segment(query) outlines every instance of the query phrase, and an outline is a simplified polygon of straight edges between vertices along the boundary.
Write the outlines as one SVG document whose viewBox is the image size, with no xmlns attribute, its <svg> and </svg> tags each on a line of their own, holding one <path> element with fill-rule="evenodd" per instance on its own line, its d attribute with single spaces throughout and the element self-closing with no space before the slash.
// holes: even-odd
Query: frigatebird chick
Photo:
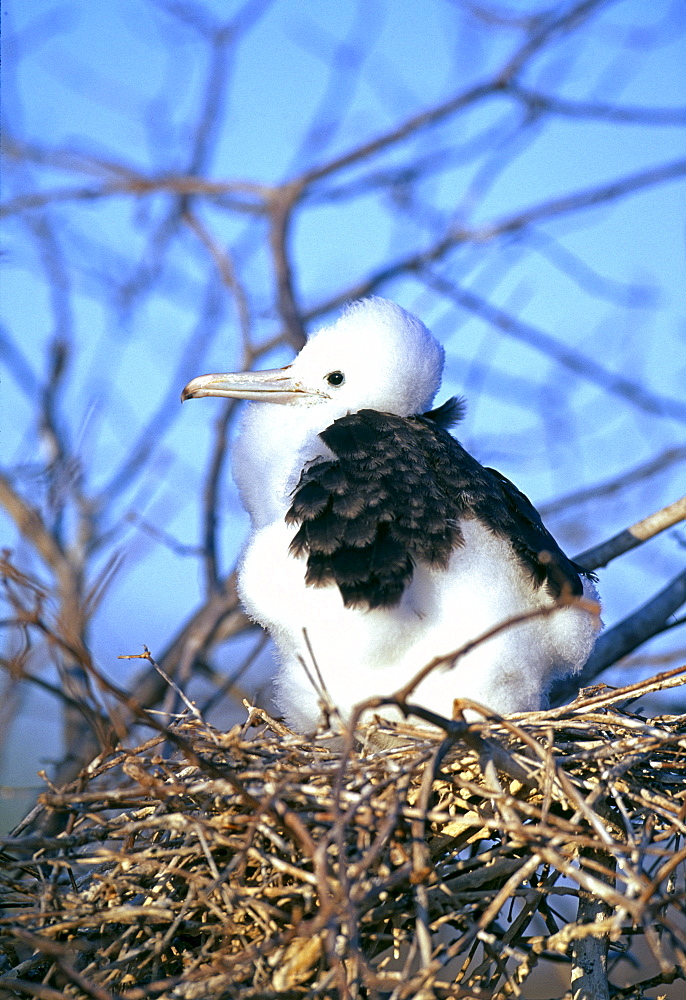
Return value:
<svg viewBox="0 0 686 1000">
<path fill-rule="evenodd" d="M 527 498 L 503 475 L 478 463 L 447 430 L 462 414 L 462 403 L 455 398 L 431 410 L 442 377 L 444 351 L 422 322 L 389 300 L 373 298 L 351 304 L 337 322 L 312 336 L 292 363 L 275 371 L 202 375 L 187 384 L 181 399 L 214 395 L 248 400 L 233 453 L 233 474 L 253 525 L 239 571 L 239 591 L 248 614 L 270 632 L 280 656 L 275 698 L 288 723 L 300 732 L 314 732 L 320 720 L 322 693 L 345 721 L 356 704 L 372 696 L 393 694 L 436 656 L 453 652 L 499 623 L 522 613 L 554 605 L 561 593 L 597 598 L 590 576 L 566 557 Z M 451 669 L 435 669 L 421 683 L 412 700 L 450 718 L 455 697 L 470 698 L 501 714 L 542 708 L 552 680 L 581 668 L 591 651 L 599 626 L 598 618 L 582 607 L 566 605 L 549 614 L 510 627 L 461 656 Z"/>
</svg>

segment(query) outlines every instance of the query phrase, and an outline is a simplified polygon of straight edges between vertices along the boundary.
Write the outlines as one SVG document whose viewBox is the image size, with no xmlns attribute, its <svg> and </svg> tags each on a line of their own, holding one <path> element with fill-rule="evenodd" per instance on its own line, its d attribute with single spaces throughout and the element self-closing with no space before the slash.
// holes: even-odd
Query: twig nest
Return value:
<svg viewBox="0 0 686 1000">
<path fill-rule="evenodd" d="M 616 707 L 635 687 L 623 692 L 604 690 L 561 710 L 454 725 L 446 737 L 403 725 L 394 728 L 394 747 L 373 750 L 378 731 L 343 749 L 325 735 L 305 740 L 254 709 L 245 725 L 225 734 L 196 719 L 182 721 L 171 732 L 193 755 L 162 757 L 163 735 L 100 760 L 73 787 L 43 792 L 38 812 L 6 841 L 3 881 L 8 903 L 0 927 L 0 986 L 11 996 L 165 998 L 307 996 L 516 996 L 537 966 L 551 965 L 564 993 L 581 942 L 610 943 L 610 977 L 619 985 L 636 976 L 622 957 L 642 938 L 650 953 L 652 984 L 686 975 L 683 921 L 686 793 L 686 718 L 643 719 Z M 65 819 L 58 835 L 41 833 L 40 820 L 57 812 Z M 640 997 L 640 986 L 619 994 Z"/>
</svg>

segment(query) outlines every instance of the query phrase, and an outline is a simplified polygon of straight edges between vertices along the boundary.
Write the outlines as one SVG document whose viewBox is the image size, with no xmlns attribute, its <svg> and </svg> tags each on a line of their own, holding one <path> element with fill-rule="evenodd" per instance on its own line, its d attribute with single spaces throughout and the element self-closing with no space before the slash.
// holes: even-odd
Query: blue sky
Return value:
<svg viewBox="0 0 686 1000">
<path fill-rule="evenodd" d="M 342 153 L 490 76 L 519 44 L 518 28 L 490 26 L 467 15 L 467 5 L 442 0 L 308 4 L 287 1 L 244 5 L 215 2 L 176 5 L 203 23 L 245 10 L 255 19 L 232 54 L 218 126 L 209 138 L 203 176 L 272 185 Z M 291 234 L 297 289 L 305 311 L 363 280 L 385 264 L 431 245 L 436 233 L 449 224 L 480 230 L 534 205 L 684 158 L 684 128 L 556 116 L 523 127 L 513 98 L 498 95 L 319 185 L 302 206 Z M 211 284 L 207 254 L 187 230 L 156 260 L 149 234 L 170 209 L 167 195 L 59 201 L 45 209 L 65 262 L 73 353 L 63 393 L 65 427 L 91 471 L 90 489 L 102 489 L 151 415 L 196 373 L 237 368 L 241 357 L 233 304 Z M 548 220 L 512 237 L 466 241 L 438 264 L 435 271 L 661 397 L 684 399 L 684 180 L 648 187 L 621 200 Z M 27 0 L 3 4 L 4 137 L 47 150 L 73 150 L 142 173 L 185 172 L 211 62 L 199 30 L 169 13 L 172 4 L 125 0 L 116 3 Z M 485 463 L 499 467 L 539 504 L 611 477 L 683 442 L 683 423 L 642 412 L 446 300 L 412 275 L 384 283 L 379 292 L 418 312 L 447 346 L 446 393 L 465 392 L 470 406 L 460 439 Z M 187 546 L 199 544 L 199 496 L 220 401 L 208 400 L 172 411 L 143 482 L 120 496 L 110 512 L 123 564 L 92 625 L 93 651 L 104 670 L 123 682 L 131 670 L 116 654 L 161 649 L 201 597 L 201 575 L 193 558 L 181 558 L 125 518 L 132 513 Z M 519 82 L 570 101 L 662 109 L 683 106 L 686 12 L 676 3 L 629 1 L 605 4 L 596 16 L 534 60 Z M 39 242 L 25 218 L 10 215 L 5 225 L 2 323 L 37 379 L 42 379 L 55 318 Z M 550 525 L 573 553 L 619 530 L 683 493 L 683 464 L 604 501 L 556 516 Z M 250 294 L 256 338 L 264 343 L 279 330 L 263 221 L 196 201 L 205 225 L 235 254 Z M 684 565 L 674 531 L 605 571 L 601 584 L 609 624 L 649 597 Z M 55 706 L 46 696 L 24 691 L 23 708 L 6 748 L 0 783 L 16 782 L 58 748 Z M 41 450 L 29 384 L 3 374 L 2 466 L 18 469 L 24 494 L 40 488 L 29 472 Z M 2 201 L 28 192 L 99 186 L 103 173 L 6 160 Z M 242 544 L 247 525 L 228 476 L 223 489 L 222 563 L 228 571 Z M 366 190 L 368 175 L 397 170 L 421 154 L 434 168 L 419 184 Z M 511 18 L 569 6 L 523 2 L 489 7 Z M 148 294 L 136 295 L 134 281 L 159 264 L 161 274 Z M 202 325 L 203 305 L 212 293 L 219 297 L 217 326 Z M 1 520 L 2 544 L 17 545 L 13 527 Z M 283 347 L 260 360 L 267 368 L 289 356 Z M 350 69 L 331 79 L 330 68 L 337 58 Z M 671 635 L 652 645 L 656 651 L 679 643 Z M 218 663 L 228 668 L 235 653 L 219 652 Z"/>
</svg>

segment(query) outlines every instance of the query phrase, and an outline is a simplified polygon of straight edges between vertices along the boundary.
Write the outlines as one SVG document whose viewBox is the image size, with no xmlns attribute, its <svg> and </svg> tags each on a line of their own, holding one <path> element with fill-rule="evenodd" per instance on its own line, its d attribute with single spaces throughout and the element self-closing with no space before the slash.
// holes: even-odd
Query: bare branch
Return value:
<svg viewBox="0 0 686 1000">
<path fill-rule="evenodd" d="M 183 214 L 183 218 L 212 257 L 223 283 L 230 290 L 235 302 L 243 343 L 244 354 L 250 351 L 251 314 L 247 292 L 237 277 L 235 265 L 230 254 L 226 248 L 220 246 L 207 227 L 203 225 L 197 214 L 186 208 Z M 244 363 L 247 367 L 249 359 L 245 358 Z"/>
<path fill-rule="evenodd" d="M 610 996 L 607 965 L 608 945 L 607 921 L 612 912 L 612 907 L 598 894 L 580 888 L 577 915 L 577 923 L 579 930 L 586 929 L 589 933 L 579 935 L 572 943 L 571 991 L 573 1000 L 609 1000 Z M 614 868 L 614 859 L 603 851 L 586 849 L 581 852 L 581 860 L 587 858 L 606 867 Z"/>
<path fill-rule="evenodd" d="M 661 126 L 686 126 L 686 108 L 677 107 L 669 108 L 632 107 L 594 102 L 571 101 L 525 87 L 514 80 L 507 87 L 505 92 L 525 104 L 530 111 L 537 114 L 550 113 L 560 116 L 576 118 L 591 118 L 619 123 Z"/>
<path fill-rule="evenodd" d="M 289 249 L 289 236 L 294 200 L 299 194 L 299 188 L 284 187 L 272 200 L 271 211 L 270 241 L 274 271 L 279 314 L 284 325 L 285 335 L 294 350 L 299 351 L 306 341 L 305 327 L 297 304 L 294 283 L 294 277 Z"/>
<path fill-rule="evenodd" d="M 17 385 L 23 393 L 33 400 L 37 397 L 40 387 L 40 383 L 37 375 L 34 371 L 25 354 L 12 338 L 8 330 L 0 323 L 0 354 L 8 370 L 12 372 Z"/>
<path fill-rule="evenodd" d="M 290 175 L 300 164 L 328 146 L 342 126 L 346 114 L 353 102 L 363 64 L 373 53 L 382 27 L 385 21 L 385 12 L 381 6 L 372 6 L 362 1 L 354 5 L 354 16 L 349 30 L 340 42 L 312 18 L 307 21 L 305 41 L 302 31 L 298 39 L 301 46 L 325 64 L 329 72 L 325 90 L 291 158 L 292 168 L 287 168 L 286 174 Z"/>
<path fill-rule="evenodd" d="M 606 541 L 575 556 L 575 561 L 585 569 L 592 570 L 603 567 L 613 559 L 636 547 L 665 530 L 686 519 L 686 497 L 684 497 L 650 515 Z"/>
<path fill-rule="evenodd" d="M 308 186 L 359 162 L 367 160 L 377 153 L 402 141 L 420 131 L 439 123 L 446 118 L 496 93 L 503 85 L 497 80 L 477 85 L 437 106 L 412 117 L 398 127 L 360 146 L 325 164 L 307 171 L 296 180 L 301 187 Z"/>
<path fill-rule="evenodd" d="M 584 380 L 597 385 L 613 395 L 618 396 L 646 412 L 686 422 L 686 403 L 648 391 L 641 384 L 609 370 L 591 358 L 565 346 L 549 334 L 511 315 L 469 290 L 463 289 L 433 273 L 422 273 L 422 279 L 431 287 L 492 325 L 507 335 L 524 342 L 553 359 L 559 364 Z"/>
<path fill-rule="evenodd" d="M 492 80 L 475 86 L 430 109 L 408 119 L 399 126 L 317 168 L 305 172 L 297 180 L 301 186 L 308 186 L 313 183 L 399 143 L 421 131 L 438 124 L 456 113 L 506 89 L 512 79 L 547 41 L 559 33 L 578 26 L 583 18 L 589 15 L 603 0 L 585 0 L 557 19 L 550 19 L 533 33 Z"/>
<path fill-rule="evenodd" d="M 557 36 L 575 30 L 580 27 L 599 9 L 606 4 L 607 0 L 583 0 L 567 8 L 563 8 L 560 14 L 557 7 L 543 11 L 531 24 L 529 37 L 507 64 L 501 75 L 504 83 L 508 83 L 516 77 L 535 53 Z"/>
<path fill-rule="evenodd" d="M 47 529 L 38 511 L 27 503 L 15 489 L 7 476 L 0 472 L 0 503 L 14 522 L 19 533 L 30 541 L 46 564 L 57 576 L 63 577 L 71 572 L 63 552 L 54 537 Z"/>
<path fill-rule="evenodd" d="M 220 589 L 212 591 L 205 602 L 192 614 L 160 656 L 160 664 L 170 677 L 187 676 L 189 669 L 198 658 L 207 658 L 209 650 L 254 626 L 240 607 L 237 594 L 235 573 L 231 573 L 224 581 Z M 146 707 L 154 706 L 163 698 L 166 688 L 157 672 L 148 670 L 135 677 L 132 687 L 140 704 Z"/>
<path fill-rule="evenodd" d="M 527 229 L 527 241 L 531 247 L 548 261 L 559 271 L 564 274 L 577 284 L 579 288 L 598 298 L 604 299 L 623 308 L 642 308 L 655 307 L 659 301 L 660 293 L 658 286 L 642 282 L 624 282 L 600 273 L 562 243 L 543 230 L 532 226 Z"/>
<path fill-rule="evenodd" d="M 686 176 L 686 159 L 657 166 L 594 188 L 577 192 L 522 210 L 522 212 L 495 222 L 468 233 L 468 238 L 484 240 L 518 231 L 544 219 L 550 219 L 616 200 L 627 195 Z"/>
<path fill-rule="evenodd" d="M 264 215 L 264 200 L 269 196 L 271 189 L 263 185 L 244 182 L 216 182 L 186 174 L 178 175 L 171 174 L 158 177 L 145 177 L 142 173 L 131 179 L 109 182 L 98 186 L 74 188 L 61 188 L 17 196 L 0 205 L 0 218 L 53 204 L 68 202 L 91 201 L 118 196 L 132 195 L 138 197 L 154 194 L 165 193 L 176 195 L 203 195 L 211 199 L 219 199 L 222 206 L 239 213 L 254 215 Z M 254 194 L 254 200 L 246 201 L 232 196 L 236 194 Z"/>
<path fill-rule="evenodd" d="M 590 501 L 612 496 L 628 487 L 654 476 L 673 465 L 686 461 L 686 446 L 678 446 L 666 450 L 653 459 L 635 466 L 627 471 L 593 486 L 581 489 L 549 502 L 536 505 L 543 518 L 568 511 L 572 508 Z"/>
<path fill-rule="evenodd" d="M 178 386 L 184 383 L 192 362 L 217 333 L 222 317 L 222 303 L 218 293 L 216 282 L 210 279 L 207 285 L 204 308 L 195 333 L 189 340 L 178 362 L 172 379 L 168 381 L 161 403 L 136 438 L 131 442 L 128 453 L 118 468 L 113 473 L 98 499 L 98 504 L 104 504 L 128 489 L 144 469 L 152 454 L 160 444 L 164 433 L 180 414 Z"/>
<path fill-rule="evenodd" d="M 483 313 L 492 317 L 491 321 L 506 332 L 517 331 L 517 324 L 514 318 L 492 306 L 473 293 L 462 289 L 434 273 L 430 273 L 430 281 L 426 277 L 427 267 L 443 258 L 456 246 L 466 244 L 482 244 L 505 235 L 524 230 L 536 222 L 575 212 L 591 206 L 613 201 L 624 196 L 686 175 L 686 160 L 643 171 L 608 184 L 547 201 L 473 229 L 460 226 L 450 230 L 431 245 L 422 250 L 397 259 L 331 298 L 306 311 L 304 315 L 307 320 L 323 316 L 351 300 L 372 294 L 383 285 L 405 274 L 420 274 L 428 284 L 435 284 L 441 293 L 456 299 L 458 303 L 471 311 Z M 684 419 L 686 407 L 673 400 L 669 403 L 676 408 L 677 419 Z M 545 343 L 549 338 L 564 358 L 562 348 L 546 334 L 541 335 Z M 596 364 L 604 381 L 608 380 L 607 372 Z M 570 366 L 575 370 L 579 368 L 572 353 Z M 535 331 L 534 336 L 521 338 L 537 341 L 540 331 Z M 622 381 L 617 375 L 610 380 L 618 383 Z M 533 329 L 522 323 L 522 330 Z M 633 383 L 629 382 L 627 387 L 633 389 Z"/>
</svg>

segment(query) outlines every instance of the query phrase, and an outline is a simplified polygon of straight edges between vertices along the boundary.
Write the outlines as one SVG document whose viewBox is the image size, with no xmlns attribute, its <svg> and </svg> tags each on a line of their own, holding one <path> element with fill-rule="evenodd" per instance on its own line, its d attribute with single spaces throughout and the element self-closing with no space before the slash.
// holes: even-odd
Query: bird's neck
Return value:
<svg viewBox="0 0 686 1000">
<path fill-rule="evenodd" d="M 298 482 L 302 467 L 310 460 L 331 454 L 319 437 L 319 433 L 336 418 L 328 414 L 316 414 L 316 407 L 258 402 L 247 405 L 242 418 L 237 439 L 233 449 L 233 474 L 244 505 L 250 515 L 254 527 L 259 528 L 284 517 L 291 504 L 291 494 Z"/>
</svg>

